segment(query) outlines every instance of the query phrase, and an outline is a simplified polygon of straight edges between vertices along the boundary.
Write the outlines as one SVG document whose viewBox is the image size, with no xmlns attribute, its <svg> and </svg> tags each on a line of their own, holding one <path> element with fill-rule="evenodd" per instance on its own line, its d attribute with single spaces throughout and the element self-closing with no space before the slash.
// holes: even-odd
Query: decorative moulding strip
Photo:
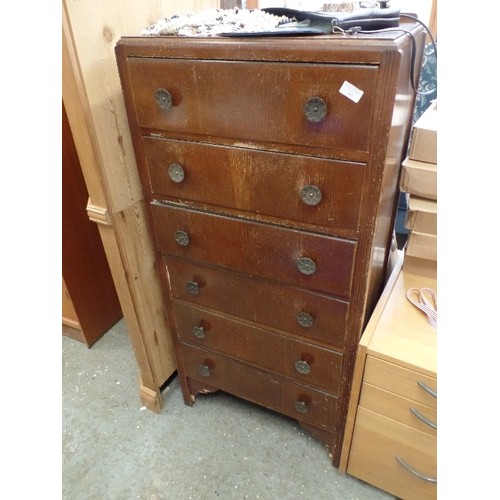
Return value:
<svg viewBox="0 0 500 500">
<path fill-rule="evenodd" d="M 94 222 L 100 224 L 108 226 L 112 226 L 112 222 L 109 213 L 108 209 L 96 206 L 91 204 L 90 199 L 89 200 L 86 208 L 89 219 Z"/>
</svg>

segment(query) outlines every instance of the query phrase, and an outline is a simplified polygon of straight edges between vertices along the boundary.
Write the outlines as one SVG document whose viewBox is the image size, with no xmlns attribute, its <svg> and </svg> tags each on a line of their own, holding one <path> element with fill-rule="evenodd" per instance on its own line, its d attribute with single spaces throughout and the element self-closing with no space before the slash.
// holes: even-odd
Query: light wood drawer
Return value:
<svg viewBox="0 0 500 500">
<path fill-rule="evenodd" d="M 343 162 L 306 156 L 275 153 L 192 142 L 143 137 L 143 142 L 153 197 L 166 197 L 176 201 L 184 200 L 290 220 L 318 226 L 328 231 L 338 230 L 357 231 L 359 226 L 360 200 L 362 196 L 366 164 Z"/>
<path fill-rule="evenodd" d="M 353 265 L 356 243 L 352 241 L 248 220 L 181 208 L 175 205 L 164 205 L 152 204 L 152 211 L 158 248 L 162 253 L 209 263 L 225 268 L 239 271 L 346 298 L 350 296 Z M 183 240 L 179 242 L 178 234 L 183 234 Z"/>
<path fill-rule="evenodd" d="M 372 356 L 368 355 L 366 361 L 364 376 L 363 380 L 367 383 L 419 403 L 435 408 L 437 407 L 437 399 L 429 394 L 422 386 L 422 384 L 436 392 L 437 390 L 437 382 L 436 378 L 430 377 L 417 372 Z"/>
<path fill-rule="evenodd" d="M 332 346 L 343 347 L 345 343 L 345 335 L 349 303 L 302 289 L 287 287 L 280 283 L 276 283 L 230 272 L 219 270 L 171 257 L 166 257 L 165 261 L 172 298 L 176 301 L 184 301 L 203 308 L 208 308 L 271 328 L 290 333 L 305 339 L 312 339 L 325 342 Z M 187 288 L 191 282 L 199 283 L 199 293 L 194 294 Z M 302 319 L 305 315 L 310 321 L 304 323 Z"/>
<path fill-rule="evenodd" d="M 405 398 L 367 383 L 363 383 L 360 397 L 359 406 L 397 421 L 421 431 L 436 436 L 436 428 L 432 426 L 437 424 L 437 409 Z"/>
<path fill-rule="evenodd" d="M 354 65 L 280 63 L 167 59 L 153 58 L 128 58 L 127 67 L 137 120 L 140 127 L 225 138 L 354 150 L 368 151 L 370 129 L 376 95 L 378 67 L 374 66 Z M 326 104 L 326 116 L 319 121 L 307 120 L 305 108 L 312 98 L 321 98 Z M 357 102 L 342 93 L 341 88 L 346 82 L 363 93 Z M 159 103 L 156 92 L 163 91 L 164 100 Z"/>
<path fill-rule="evenodd" d="M 178 337 L 183 341 L 197 344 L 201 347 L 218 351 L 230 357 L 242 360 L 258 367 L 293 378 L 302 383 L 314 385 L 332 394 L 339 394 L 343 355 L 330 349 L 323 348 L 278 334 L 207 311 L 180 304 L 173 304 L 174 318 Z"/>
<path fill-rule="evenodd" d="M 435 437 L 407 426 L 388 418 L 360 407 L 357 412 L 355 428 L 351 447 L 347 472 L 352 475 L 400 498 L 407 500 L 414 500 L 434 499 L 437 495 L 437 484 L 416 476 L 415 472 L 434 480 L 437 476 L 437 460 L 436 455 L 437 441 Z M 399 463 L 396 457 L 402 459 L 414 472 L 412 473 Z"/>
</svg>

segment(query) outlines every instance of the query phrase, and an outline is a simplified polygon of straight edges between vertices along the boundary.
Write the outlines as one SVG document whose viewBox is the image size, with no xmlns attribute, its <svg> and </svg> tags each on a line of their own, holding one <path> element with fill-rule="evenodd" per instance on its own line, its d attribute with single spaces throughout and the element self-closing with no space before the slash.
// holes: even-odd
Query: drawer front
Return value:
<svg viewBox="0 0 500 500">
<path fill-rule="evenodd" d="M 143 142 L 153 195 L 181 200 L 185 200 L 232 209 L 261 214 L 324 227 L 331 230 L 336 228 L 357 231 L 359 226 L 359 211 L 366 165 L 294 155 L 249 150 L 182 141 L 144 138 Z"/>
<path fill-rule="evenodd" d="M 417 372 L 377 358 L 368 354 L 366 361 L 364 376 L 364 382 L 370 384 L 408 399 L 431 407 L 432 408 L 437 408 L 437 399 L 428 393 L 422 386 L 423 385 L 435 392 L 437 391 L 437 382 L 436 378 L 430 377 Z"/>
<path fill-rule="evenodd" d="M 337 397 L 290 381 L 284 378 L 216 354 L 208 351 L 181 344 L 180 349 L 186 376 L 193 379 L 279 412 L 304 422 L 326 430 L 333 431 L 337 426 Z"/>
<path fill-rule="evenodd" d="M 293 378 L 302 383 L 314 385 L 330 393 L 339 394 L 343 354 L 331 350 L 325 349 L 280 335 L 257 327 L 235 321 L 210 312 L 179 304 L 174 304 L 174 318 L 178 337 L 183 341 L 199 344 L 200 347 L 218 351 L 230 357 L 240 359 L 257 367 Z"/>
<path fill-rule="evenodd" d="M 437 432 L 437 409 L 402 397 L 366 383 L 363 383 L 360 397 L 359 406 L 414 428 L 420 431 L 436 436 Z"/>
<path fill-rule="evenodd" d="M 159 250 L 167 254 L 211 263 L 226 268 L 281 281 L 294 285 L 345 297 L 350 294 L 355 242 L 307 232 L 287 229 L 282 227 L 169 206 L 152 204 L 152 209 Z M 182 241 L 179 242 L 178 234 L 182 234 Z"/>
<path fill-rule="evenodd" d="M 437 437 L 416 430 L 363 408 L 358 408 L 347 470 L 349 474 L 369 483 L 398 497 L 407 500 L 435 499 L 437 495 L 437 484 L 418 477 L 417 473 L 431 479 L 437 479 Z M 411 472 L 397 461 L 397 456 L 414 472 Z"/>
<path fill-rule="evenodd" d="M 178 133 L 187 133 L 246 140 L 368 151 L 369 133 L 373 113 L 378 69 L 374 66 L 322 64 L 311 64 L 238 61 L 185 60 L 145 58 L 129 58 L 127 67 L 139 127 L 167 130 Z M 342 93 L 342 87 L 349 84 L 363 93 L 358 102 Z M 320 108 L 314 98 L 321 98 Z"/>
<path fill-rule="evenodd" d="M 174 300 L 188 301 L 194 305 L 212 309 L 266 326 L 307 338 L 325 342 L 333 346 L 343 347 L 345 340 L 345 333 L 348 310 L 348 303 L 325 296 L 249 277 L 192 264 L 175 258 L 165 258 L 171 294 Z"/>
</svg>

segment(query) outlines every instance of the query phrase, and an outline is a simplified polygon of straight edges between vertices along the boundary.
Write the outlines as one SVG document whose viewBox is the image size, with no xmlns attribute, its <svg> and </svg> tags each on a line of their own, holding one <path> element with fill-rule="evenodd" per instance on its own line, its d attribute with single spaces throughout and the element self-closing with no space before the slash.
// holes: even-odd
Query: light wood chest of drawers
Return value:
<svg viewBox="0 0 500 500">
<path fill-rule="evenodd" d="M 335 465 L 339 462 L 355 353 L 360 334 L 382 290 L 395 213 L 399 168 L 405 153 L 415 96 L 409 80 L 412 45 L 410 36 L 394 32 L 381 36 L 286 38 L 195 38 L 123 37 L 117 45 L 116 53 L 141 182 L 149 209 L 150 222 L 178 363 L 178 371 L 186 404 L 193 404 L 197 393 L 223 390 L 296 419 L 304 427 L 328 445 Z M 424 37 L 421 27 L 408 25 L 416 40 L 415 66 L 418 77 Z M 355 97 L 344 89 L 355 89 Z"/>
<path fill-rule="evenodd" d="M 431 288 L 437 291 L 435 280 L 410 274 L 401 270 L 399 265 L 388 285 L 361 340 L 358 352 L 340 469 L 403 499 L 416 499 L 437 498 L 437 332 L 427 321 L 426 316 L 406 299 L 406 292 L 411 288 Z"/>
</svg>

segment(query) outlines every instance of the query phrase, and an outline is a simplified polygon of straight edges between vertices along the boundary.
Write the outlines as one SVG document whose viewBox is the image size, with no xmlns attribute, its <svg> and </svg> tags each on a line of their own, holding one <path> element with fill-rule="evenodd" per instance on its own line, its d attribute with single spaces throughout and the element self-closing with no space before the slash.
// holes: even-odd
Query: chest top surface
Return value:
<svg viewBox="0 0 500 500">
<path fill-rule="evenodd" d="M 356 62 L 370 64 L 378 64 L 381 60 L 381 54 L 391 51 L 398 51 L 399 47 L 422 30 L 417 24 L 402 24 L 401 29 L 374 34 L 348 36 L 342 35 L 328 35 L 301 37 L 254 37 L 245 38 L 217 37 L 179 37 L 157 36 L 123 36 L 116 45 L 125 49 L 129 57 L 166 57 L 241 60 L 275 60 L 295 62 L 307 61 L 328 62 Z"/>
</svg>

